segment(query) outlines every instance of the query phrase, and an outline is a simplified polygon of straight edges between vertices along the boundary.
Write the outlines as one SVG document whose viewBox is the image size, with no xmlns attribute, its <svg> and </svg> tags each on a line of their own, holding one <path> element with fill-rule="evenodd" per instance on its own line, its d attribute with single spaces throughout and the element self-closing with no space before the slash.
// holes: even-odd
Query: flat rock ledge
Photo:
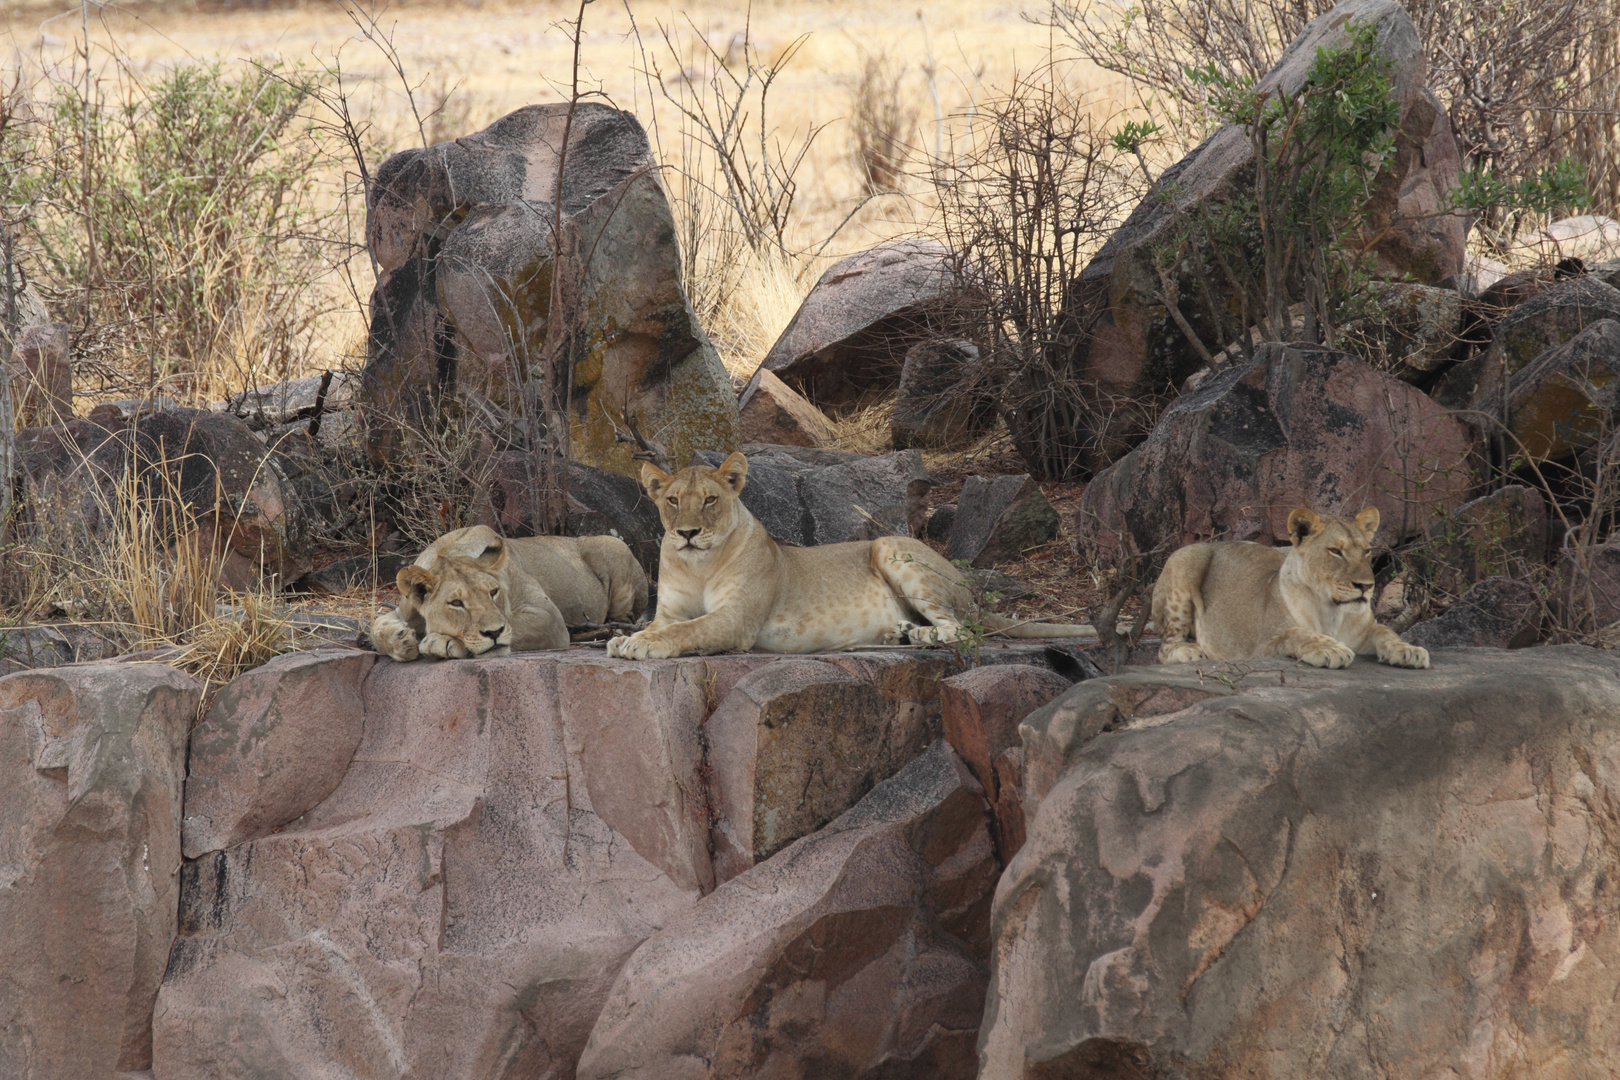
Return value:
<svg viewBox="0 0 1620 1080">
<path fill-rule="evenodd" d="M 998 1080 L 1091 1076 L 1133 1080 L 1212 1078 L 1603 1076 L 1620 1060 L 1620 921 L 1620 657 L 1571 645 L 1520 650 L 1437 649 L 1431 671 L 1396 670 L 1361 660 L 1339 672 L 1274 661 L 1169 666 L 1079 683 L 1022 722 L 1027 839 L 999 881 L 992 911 L 992 974 L 980 1042 L 980 1077 Z"/>
</svg>

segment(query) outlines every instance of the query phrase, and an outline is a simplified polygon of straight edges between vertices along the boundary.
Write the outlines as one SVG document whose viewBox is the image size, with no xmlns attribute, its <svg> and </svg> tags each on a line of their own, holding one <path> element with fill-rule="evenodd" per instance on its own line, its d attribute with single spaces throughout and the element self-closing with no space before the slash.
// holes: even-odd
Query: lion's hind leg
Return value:
<svg viewBox="0 0 1620 1080">
<path fill-rule="evenodd" d="M 957 640 L 965 619 L 972 616 L 973 601 L 960 573 L 924 543 L 907 537 L 883 537 L 871 542 L 872 569 L 885 580 L 901 602 L 930 624 L 925 626 L 901 622 L 890 636 L 902 635 L 913 644 L 947 644 Z"/>
<path fill-rule="evenodd" d="M 1166 664 L 1196 661 L 1209 658 L 1207 652 L 1193 640 L 1200 603 L 1200 587 L 1210 558 L 1205 545 L 1193 545 L 1172 553 L 1154 587 L 1151 606 L 1154 624 L 1161 637 L 1159 661 Z"/>
</svg>

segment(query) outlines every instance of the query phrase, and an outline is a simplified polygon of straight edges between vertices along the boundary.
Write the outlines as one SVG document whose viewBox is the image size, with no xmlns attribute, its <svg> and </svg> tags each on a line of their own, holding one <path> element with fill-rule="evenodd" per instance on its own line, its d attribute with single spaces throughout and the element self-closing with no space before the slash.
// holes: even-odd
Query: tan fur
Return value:
<svg viewBox="0 0 1620 1080">
<path fill-rule="evenodd" d="M 775 653 L 811 653 L 867 644 L 955 642 L 964 624 L 971 622 L 1018 637 L 1071 637 L 1092 635 L 1091 627 L 1053 624 L 1019 625 L 978 613 L 960 573 L 924 543 L 905 536 L 802 548 L 779 546 L 738 499 L 747 477 L 747 460 L 738 452 L 714 469 L 694 465 L 672 476 L 650 465 L 643 466 L 642 481 L 661 514 L 666 531 L 661 552 L 657 616 L 644 631 L 609 642 L 609 656 L 644 659 L 756 649 Z"/>
<path fill-rule="evenodd" d="M 1159 657 L 1164 664 L 1204 659 L 1235 660 L 1259 656 L 1293 657 L 1315 667 L 1346 668 L 1357 654 L 1375 655 L 1381 663 L 1421 669 L 1431 666 L 1427 651 L 1402 641 L 1392 630 L 1376 623 L 1372 609 L 1374 579 L 1370 563 L 1371 541 L 1380 521 L 1377 508 L 1366 508 L 1352 520 L 1299 508 L 1288 517 L 1291 548 L 1272 548 L 1250 543 L 1200 543 L 1181 548 L 1170 557 L 1153 591 L 1152 614 L 1162 640 Z"/>
<path fill-rule="evenodd" d="M 624 542 L 614 537 L 537 537 L 506 540 L 485 526 L 453 531 L 433 542 L 397 579 L 402 601 L 397 611 L 385 612 L 373 622 L 372 637 L 378 651 L 402 662 L 425 656 L 449 658 L 566 648 L 569 643 L 568 627 L 634 619 L 647 604 L 647 578 Z"/>
</svg>

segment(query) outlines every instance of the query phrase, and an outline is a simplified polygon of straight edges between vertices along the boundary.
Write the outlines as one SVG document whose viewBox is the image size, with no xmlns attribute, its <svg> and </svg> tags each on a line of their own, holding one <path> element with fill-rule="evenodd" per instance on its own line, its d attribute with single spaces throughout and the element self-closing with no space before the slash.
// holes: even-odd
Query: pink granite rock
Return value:
<svg viewBox="0 0 1620 1080">
<path fill-rule="evenodd" d="M 1336 672 L 1265 660 L 1222 672 L 1234 689 L 1170 714 L 1134 719 L 1079 746 L 1031 820 L 1026 845 L 1004 873 L 995 898 L 993 974 L 980 1043 L 982 1078 L 999 1080 L 1063 1077 L 1239 1077 L 1273 1080 L 1334 1076 L 1603 1076 L 1620 1060 L 1620 1020 L 1607 1005 L 1620 991 L 1620 925 L 1613 919 L 1620 857 L 1613 807 L 1620 796 L 1620 658 L 1578 646 L 1503 651 L 1442 650 L 1426 672 L 1359 664 Z"/>
<path fill-rule="evenodd" d="M 947 746 L 937 741 L 928 752 L 876 787 L 849 812 L 730 881 L 651 938 L 631 957 L 610 995 L 578 1067 L 579 1080 L 681 1080 L 789 1076 L 954 1080 L 973 1076 L 984 979 L 973 945 L 981 938 L 984 905 L 999 870 L 988 835 L 986 807 L 978 786 Z"/>
<path fill-rule="evenodd" d="M 373 653 L 348 650 L 327 650 L 282 656 L 233 680 L 221 691 L 191 736 L 182 847 L 187 860 L 264 836 L 301 816 L 326 798 L 340 783 L 361 740 L 363 721 L 362 683 L 377 658 Z"/>
<path fill-rule="evenodd" d="M 189 676 L 162 664 L 88 665 L 14 674 L 0 680 L 0 866 L 0 1073 L 15 1080 L 70 1080 L 147 1069 L 152 1065 L 151 1016 L 176 926 L 186 732 L 195 718 L 202 687 Z"/>
<path fill-rule="evenodd" d="M 1017 772 L 1017 765 L 999 761 L 1008 750 L 1021 748 L 1019 726 L 1026 716 L 1068 690 L 1070 682 L 1047 669 L 1018 665 L 983 666 L 941 680 L 940 690 L 944 737 L 970 768 L 994 809 L 1002 807 L 1002 776 L 1010 768 Z M 1010 820 L 1004 823 L 999 812 L 996 818 L 998 848 L 1007 859 L 1017 847 L 1018 824 Z M 1011 801 L 1006 804 L 1009 814 L 1013 813 Z"/>
</svg>

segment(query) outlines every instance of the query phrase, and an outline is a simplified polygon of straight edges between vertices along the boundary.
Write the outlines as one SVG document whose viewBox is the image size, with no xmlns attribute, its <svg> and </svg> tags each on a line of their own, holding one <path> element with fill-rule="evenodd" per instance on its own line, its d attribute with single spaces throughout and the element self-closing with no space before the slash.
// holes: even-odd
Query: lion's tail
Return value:
<svg viewBox="0 0 1620 1080">
<path fill-rule="evenodd" d="M 1055 623 L 1016 621 L 997 616 L 983 616 L 982 621 L 988 630 L 996 636 L 1023 639 L 1058 638 L 1097 638 L 1098 634 L 1091 624 Z"/>
</svg>

